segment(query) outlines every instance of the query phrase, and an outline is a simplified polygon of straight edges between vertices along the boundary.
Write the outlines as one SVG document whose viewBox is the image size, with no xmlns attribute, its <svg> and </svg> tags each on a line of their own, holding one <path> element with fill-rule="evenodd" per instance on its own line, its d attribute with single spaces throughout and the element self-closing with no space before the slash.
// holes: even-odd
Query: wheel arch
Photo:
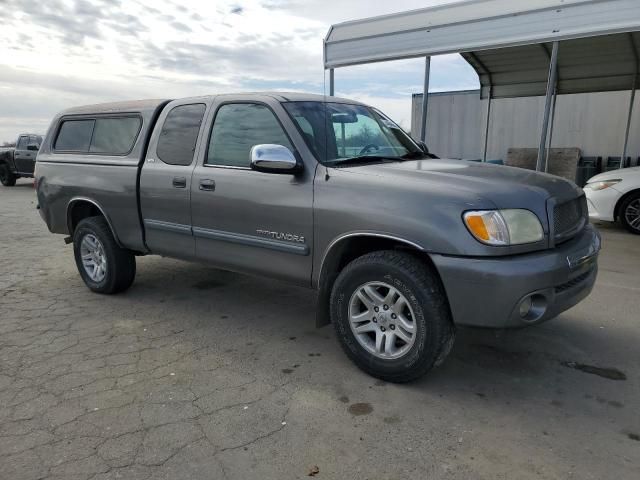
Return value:
<svg viewBox="0 0 640 480">
<path fill-rule="evenodd" d="M 99 203 L 94 200 L 84 197 L 74 197 L 69 202 L 67 206 L 67 226 L 69 235 L 73 236 L 75 230 L 80 221 L 86 218 L 97 216 L 100 216 L 104 217 L 118 246 L 123 247 L 114 228 L 109 217 L 106 214 L 104 210 Z"/>
<path fill-rule="evenodd" d="M 333 285 L 340 272 L 348 263 L 361 256 L 374 251 L 387 250 L 402 250 L 411 252 L 425 262 L 437 272 L 436 268 L 431 259 L 426 248 L 415 242 L 404 238 L 382 233 L 364 232 L 355 232 L 340 236 L 332 241 L 326 249 L 321 260 L 318 274 L 315 283 L 319 293 L 316 320 L 316 326 L 321 327 L 330 323 L 329 316 L 329 299 Z"/>
<path fill-rule="evenodd" d="M 618 200 L 614 208 L 613 217 L 615 221 L 619 220 L 620 209 L 622 205 L 631 195 L 640 193 L 640 188 L 636 188 L 634 189 L 629 191 L 622 195 Z"/>
</svg>

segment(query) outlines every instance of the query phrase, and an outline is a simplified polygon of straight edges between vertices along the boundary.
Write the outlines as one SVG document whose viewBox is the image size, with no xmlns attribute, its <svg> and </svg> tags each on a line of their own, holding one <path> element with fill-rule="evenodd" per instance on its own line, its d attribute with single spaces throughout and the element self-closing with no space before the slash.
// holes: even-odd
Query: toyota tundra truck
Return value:
<svg viewBox="0 0 640 480">
<path fill-rule="evenodd" d="M 436 158 L 379 110 L 355 101 L 304 94 L 267 93 L 210 96 L 177 100 L 150 100 L 79 107 L 62 112 L 53 121 L 38 156 L 35 182 L 39 211 L 51 232 L 63 235 L 72 244 L 77 268 L 89 290 L 108 295 L 127 290 L 134 282 L 137 255 L 163 255 L 318 290 L 317 325 L 332 323 L 346 354 L 367 373 L 390 382 L 410 382 L 444 361 L 452 346 L 457 325 L 503 328 L 536 325 L 556 316 L 586 298 L 596 281 L 600 236 L 589 223 L 584 192 L 573 183 L 555 176 L 515 168 Z"/>
</svg>

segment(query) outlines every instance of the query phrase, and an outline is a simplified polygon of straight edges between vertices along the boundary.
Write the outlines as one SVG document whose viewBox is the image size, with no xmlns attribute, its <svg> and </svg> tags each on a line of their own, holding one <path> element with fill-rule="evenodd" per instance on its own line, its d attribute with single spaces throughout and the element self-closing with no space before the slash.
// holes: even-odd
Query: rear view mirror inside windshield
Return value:
<svg viewBox="0 0 640 480">
<path fill-rule="evenodd" d="M 358 122 L 358 119 L 355 113 L 349 112 L 338 112 L 336 113 L 332 113 L 332 122 L 334 123 L 349 124 Z"/>
</svg>

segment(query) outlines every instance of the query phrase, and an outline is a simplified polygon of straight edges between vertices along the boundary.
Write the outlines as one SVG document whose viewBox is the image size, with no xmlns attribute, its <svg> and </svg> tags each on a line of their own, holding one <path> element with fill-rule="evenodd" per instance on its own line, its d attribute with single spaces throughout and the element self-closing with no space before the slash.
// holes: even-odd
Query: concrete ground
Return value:
<svg viewBox="0 0 640 480">
<path fill-rule="evenodd" d="M 315 330 L 312 292 L 187 263 L 153 257 L 139 259 L 137 281 L 126 294 L 109 297 L 89 293 L 77 274 L 70 246 L 65 246 L 61 236 L 50 235 L 36 212 L 34 194 L 27 180 L 12 188 L 0 188 L 0 479 L 286 479 L 315 477 L 329 479 L 640 479 L 640 240 L 614 226 L 603 226 L 604 247 L 596 290 L 585 302 L 543 326 L 501 333 L 460 328 L 454 350 L 444 365 L 419 381 L 408 385 L 385 384 L 360 372 L 342 353 L 331 328 Z"/>
</svg>

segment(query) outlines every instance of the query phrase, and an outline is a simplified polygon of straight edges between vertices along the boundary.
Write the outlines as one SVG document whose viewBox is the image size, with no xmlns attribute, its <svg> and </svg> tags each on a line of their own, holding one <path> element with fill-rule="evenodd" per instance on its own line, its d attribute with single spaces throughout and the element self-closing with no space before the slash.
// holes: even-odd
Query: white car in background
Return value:
<svg viewBox="0 0 640 480">
<path fill-rule="evenodd" d="M 592 220 L 612 222 L 619 220 L 622 225 L 634 234 L 640 234 L 640 167 L 633 167 L 606 172 L 595 176 L 588 180 L 587 184 L 584 188 L 588 203 L 589 215 Z"/>
</svg>

